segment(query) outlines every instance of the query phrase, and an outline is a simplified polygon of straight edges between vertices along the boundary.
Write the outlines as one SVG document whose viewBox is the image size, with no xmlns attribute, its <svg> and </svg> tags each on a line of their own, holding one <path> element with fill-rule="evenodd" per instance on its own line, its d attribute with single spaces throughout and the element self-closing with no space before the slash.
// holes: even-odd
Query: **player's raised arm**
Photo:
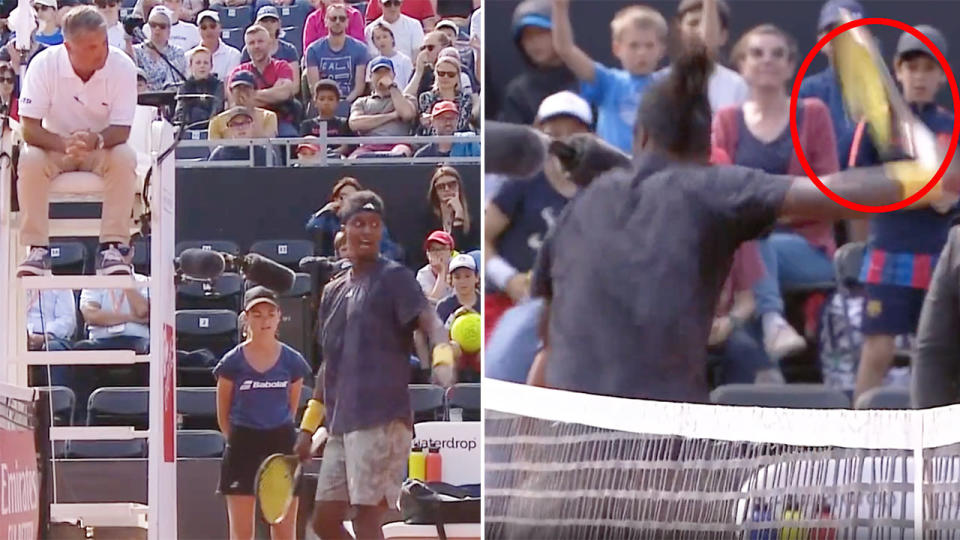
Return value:
<svg viewBox="0 0 960 540">
<path fill-rule="evenodd" d="M 577 46 L 574 40 L 573 31 L 569 13 L 570 5 L 570 0 L 553 0 L 553 9 L 552 14 L 554 47 L 561 58 L 580 81 L 593 82 L 595 78 L 595 64 L 593 59 Z"/>
</svg>

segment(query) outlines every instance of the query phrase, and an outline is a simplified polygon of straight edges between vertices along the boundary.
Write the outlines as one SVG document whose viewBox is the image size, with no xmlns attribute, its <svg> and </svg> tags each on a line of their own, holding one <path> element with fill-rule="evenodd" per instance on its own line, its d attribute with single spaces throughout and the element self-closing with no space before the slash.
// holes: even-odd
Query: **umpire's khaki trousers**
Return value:
<svg viewBox="0 0 960 540">
<path fill-rule="evenodd" d="M 26 144 L 19 161 L 18 197 L 22 216 L 21 241 L 26 246 L 45 246 L 49 244 L 49 190 L 52 179 L 65 172 L 88 171 L 103 177 L 101 232 L 100 242 L 111 242 L 128 243 L 132 221 L 131 215 L 136 190 L 135 173 L 137 160 L 135 151 L 126 143 L 108 149 L 92 151 L 83 159 L 78 162 L 62 153 L 49 151 Z"/>
</svg>

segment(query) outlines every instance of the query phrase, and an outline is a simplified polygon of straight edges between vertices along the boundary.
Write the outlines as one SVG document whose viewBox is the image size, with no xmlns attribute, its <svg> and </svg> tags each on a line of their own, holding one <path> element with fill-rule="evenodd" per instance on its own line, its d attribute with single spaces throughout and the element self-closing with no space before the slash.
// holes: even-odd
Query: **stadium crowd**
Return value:
<svg viewBox="0 0 960 540">
<path fill-rule="evenodd" d="M 816 379 L 855 398 L 884 385 L 903 385 L 909 378 L 910 342 L 917 328 L 924 296 L 956 209 L 942 212 L 930 208 L 895 212 L 847 221 L 782 221 L 762 239 L 741 244 L 721 294 L 709 339 L 710 384 L 799 382 L 790 367 L 799 354 L 813 360 Z M 714 63 L 707 87 L 713 118 L 711 163 L 741 165 L 774 174 L 805 175 L 793 148 L 789 126 L 790 90 L 801 56 L 795 37 L 774 24 L 762 24 L 734 37 L 730 31 L 733 12 L 726 0 L 681 0 L 669 16 L 643 4 L 624 5 L 609 23 L 609 37 L 618 66 L 606 65 L 591 58 L 577 43 L 598 38 L 596 25 L 580 27 L 571 18 L 571 0 L 525 0 L 515 8 L 510 30 L 526 68 L 497 92 L 501 99 L 489 117 L 509 123 L 530 125 L 554 138 L 588 131 L 625 152 L 633 152 L 637 110 L 647 88 L 670 72 L 669 52 L 695 41 L 704 44 Z M 495 377 L 523 382 L 539 348 L 536 325 L 541 301 L 531 297 L 531 273 L 543 240 L 576 190 L 555 158 L 533 179 L 522 180 L 487 174 L 485 224 L 487 365 Z M 820 73 L 808 74 L 802 82 L 797 112 L 799 137 L 813 171 L 821 176 L 851 167 L 879 164 L 881 160 L 863 124 L 847 116 L 829 46 L 823 49 L 831 65 Z M 910 108 L 943 143 L 950 138 L 954 115 L 936 104 L 938 93 L 947 82 L 943 70 L 925 44 L 909 34 L 901 35 L 894 54 L 886 58 Z M 867 16 L 857 0 L 827 0 L 821 8 L 815 33 L 818 39 L 842 23 L 845 11 L 855 19 Z M 945 55 L 949 44 L 941 32 L 929 25 L 917 26 Z M 789 303 L 799 302 L 799 318 L 788 313 Z"/>
</svg>

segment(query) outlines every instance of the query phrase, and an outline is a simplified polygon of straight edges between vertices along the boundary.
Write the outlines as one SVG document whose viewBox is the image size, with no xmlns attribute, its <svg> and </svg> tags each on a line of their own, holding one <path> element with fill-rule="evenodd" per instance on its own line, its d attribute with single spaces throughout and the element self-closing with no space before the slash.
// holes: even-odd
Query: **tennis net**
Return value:
<svg viewBox="0 0 960 540">
<path fill-rule="evenodd" d="M 960 406 L 921 411 L 869 411 L 772 409 L 642 401 L 572 393 L 488 380 L 484 380 L 485 434 L 485 527 L 487 539 L 607 539 L 662 538 L 792 540 L 960 538 L 960 429 Z"/>
</svg>

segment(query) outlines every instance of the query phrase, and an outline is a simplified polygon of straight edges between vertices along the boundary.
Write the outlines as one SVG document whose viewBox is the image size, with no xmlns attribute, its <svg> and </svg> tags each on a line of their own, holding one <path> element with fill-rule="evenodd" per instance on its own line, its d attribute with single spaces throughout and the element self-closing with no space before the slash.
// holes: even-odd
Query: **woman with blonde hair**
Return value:
<svg viewBox="0 0 960 540">
<path fill-rule="evenodd" d="M 442 230 L 453 236 L 455 243 L 459 250 L 465 252 L 480 246 L 479 229 L 471 219 L 462 177 L 456 168 L 446 165 L 440 165 L 435 170 L 431 180 L 428 192 L 428 198 L 430 205 L 430 216 L 428 220 L 426 231 Z"/>
<path fill-rule="evenodd" d="M 461 65 L 458 53 L 454 54 L 444 54 L 442 51 L 436 62 L 434 70 L 435 79 L 431 89 L 420 94 L 418 101 L 418 109 L 420 113 L 421 123 L 418 133 L 422 135 L 428 135 L 433 134 L 433 129 L 428 123 L 435 103 L 442 101 L 450 101 L 456 103 L 459 111 L 459 116 L 456 131 L 471 131 L 471 125 L 476 122 L 479 112 L 479 101 L 476 95 L 466 92 L 461 86 Z"/>
</svg>

